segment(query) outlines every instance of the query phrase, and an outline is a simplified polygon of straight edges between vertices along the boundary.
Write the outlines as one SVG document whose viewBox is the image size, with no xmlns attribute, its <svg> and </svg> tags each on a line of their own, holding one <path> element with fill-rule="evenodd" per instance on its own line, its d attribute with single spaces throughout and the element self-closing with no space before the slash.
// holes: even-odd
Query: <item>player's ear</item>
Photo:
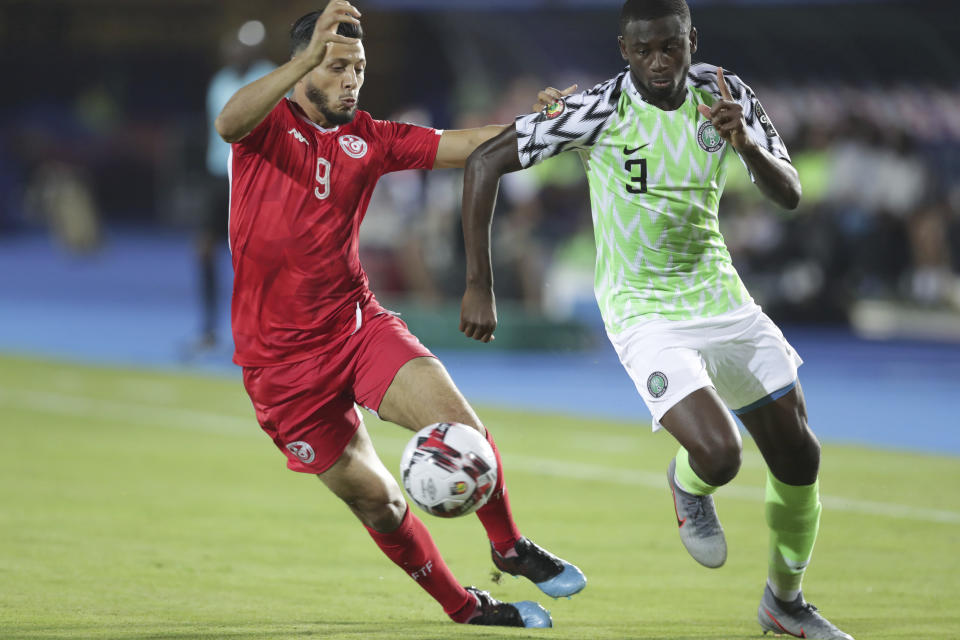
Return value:
<svg viewBox="0 0 960 640">
<path fill-rule="evenodd" d="M 621 56 L 624 61 L 629 61 L 623 36 L 618 36 L 618 43 Z"/>
<path fill-rule="evenodd" d="M 698 44 L 698 33 L 695 27 L 691 27 L 689 38 L 690 44 L 690 49 L 691 55 L 696 53 Z"/>
</svg>

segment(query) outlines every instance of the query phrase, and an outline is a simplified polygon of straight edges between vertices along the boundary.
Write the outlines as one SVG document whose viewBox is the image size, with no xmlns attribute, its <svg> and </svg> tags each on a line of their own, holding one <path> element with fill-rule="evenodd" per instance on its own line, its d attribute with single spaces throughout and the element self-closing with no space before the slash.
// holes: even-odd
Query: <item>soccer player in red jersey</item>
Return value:
<svg viewBox="0 0 960 640">
<path fill-rule="evenodd" d="M 461 167 L 476 146 L 500 132 L 502 125 L 448 132 L 374 119 L 356 106 L 366 64 L 358 12 L 348 1 L 334 0 L 324 9 L 299 18 L 291 30 L 291 60 L 236 92 L 216 120 L 217 132 L 233 146 L 230 164 L 231 194 L 229 234 L 235 275 L 232 310 L 235 357 L 261 426 L 287 457 L 290 470 L 315 474 L 354 512 L 381 550 L 432 595 L 455 622 L 512 626 L 552 626 L 549 614 L 536 602 L 502 603 L 480 589 L 462 587 L 451 574 L 423 523 L 409 510 L 398 485 L 376 454 L 356 405 L 363 405 L 388 420 L 412 430 L 441 421 L 469 424 L 486 436 L 501 463 L 493 440 L 438 360 L 372 294 L 358 256 L 358 230 L 379 176 L 396 170 Z M 477 513 L 490 539 L 493 561 L 502 571 L 527 577 L 550 596 L 572 595 L 585 586 L 580 570 L 523 538 L 514 522 L 501 471 L 493 497 Z"/>
</svg>

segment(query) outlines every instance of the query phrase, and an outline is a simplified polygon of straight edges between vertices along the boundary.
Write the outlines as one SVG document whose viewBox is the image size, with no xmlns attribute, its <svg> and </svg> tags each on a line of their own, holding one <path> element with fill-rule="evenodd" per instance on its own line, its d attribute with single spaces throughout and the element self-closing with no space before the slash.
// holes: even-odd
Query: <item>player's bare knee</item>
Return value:
<svg viewBox="0 0 960 640">
<path fill-rule="evenodd" d="M 810 429 L 804 419 L 799 419 L 793 431 L 794 435 L 781 444 L 780 449 L 781 466 L 786 467 L 785 472 L 795 480 L 790 484 L 808 484 L 813 482 L 817 476 L 820 462 L 821 448 L 819 441 Z"/>
<path fill-rule="evenodd" d="M 770 471 L 777 479 L 786 484 L 800 486 L 812 484 L 818 478 L 821 451 L 819 442 L 811 433 L 809 438 L 806 438 L 799 442 L 793 442 L 788 445 L 778 447 L 772 454 L 765 453 Z"/>
<path fill-rule="evenodd" d="M 796 463 L 801 473 L 812 482 L 817 477 L 819 469 L 821 454 L 821 447 L 819 442 L 812 432 L 806 430 L 810 437 L 805 440 L 804 446 L 798 450 L 796 457 Z"/>
<path fill-rule="evenodd" d="M 738 473 L 742 463 L 742 448 L 739 442 L 730 440 L 716 443 L 711 447 L 702 449 L 695 455 L 691 451 L 691 462 L 694 470 L 701 479 L 713 486 L 722 486 L 730 482 Z"/>
<path fill-rule="evenodd" d="M 736 453 L 730 453 L 717 458 L 711 461 L 705 481 L 714 486 L 722 486 L 728 483 L 735 478 L 740 469 L 742 458 L 738 450 Z"/>
<path fill-rule="evenodd" d="M 347 501 L 348 505 L 365 525 L 379 532 L 390 532 L 400 526 L 407 508 L 402 496 L 390 494 L 374 498 L 369 498 Z"/>
<path fill-rule="evenodd" d="M 486 437 L 486 430 L 476 415 L 469 406 L 465 404 L 460 407 L 455 407 L 448 411 L 449 417 L 444 419 L 444 422 L 450 422 L 459 423 L 473 428 Z"/>
<path fill-rule="evenodd" d="M 376 510 L 368 514 L 367 521 L 368 526 L 380 532 L 388 532 L 396 530 L 401 524 L 407 508 L 406 503 L 401 499 L 396 499 L 378 505 Z"/>
</svg>

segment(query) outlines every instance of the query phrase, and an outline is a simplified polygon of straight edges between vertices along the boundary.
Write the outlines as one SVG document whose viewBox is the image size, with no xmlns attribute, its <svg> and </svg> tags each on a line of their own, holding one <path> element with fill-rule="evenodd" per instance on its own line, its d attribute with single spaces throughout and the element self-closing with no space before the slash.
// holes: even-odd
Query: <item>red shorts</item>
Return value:
<svg viewBox="0 0 960 640">
<path fill-rule="evenodd" d="M 355 404 L 377 411 L 384 396 L 399 369 L 413 358 L 434 356 L 408 329 L 406 324 L 389 312 L 383 311 L 365 321 L 358 331 L 347 339 L 341 348 L 299 362 L 267 367 L 243 367 L 243 383 L 252 401 L 259 424 L 287 457 L 290 470 L 315 474 L 324 472 L 338 459 L 361 424 L 361 418 Z"/>
</svg>

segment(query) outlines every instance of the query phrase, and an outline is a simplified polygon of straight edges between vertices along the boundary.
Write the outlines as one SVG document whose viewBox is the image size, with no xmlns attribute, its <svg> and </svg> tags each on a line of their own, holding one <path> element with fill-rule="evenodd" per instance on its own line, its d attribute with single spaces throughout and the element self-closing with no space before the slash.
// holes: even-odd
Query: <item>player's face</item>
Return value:
<svg viewBox="0 0 960 640">
<path fill-rule="evenodd" d="M 672 15 L 650 20 L 635 20 L 628 22 L 619 40 L 621 55 L 629 64 L 638 90 L 653 105 L 666 109 L 677 109 L 685 96 L 686 77 L 691 63 L 691 56 L 696 51 L 697 31 L 678 16 Z"/>
<path fill-rule="evenodd" d="M 323 62 L 306 75 L 294 88 L 294 98 L 313 120 L 322 126 L 332 126 L 346 124 L 352 121 L 356 113 L 359 90 L 363 83 L 366 61 L 362 42 L 353 45 L 333 44 L 328 51 Z"/>
</svg>

